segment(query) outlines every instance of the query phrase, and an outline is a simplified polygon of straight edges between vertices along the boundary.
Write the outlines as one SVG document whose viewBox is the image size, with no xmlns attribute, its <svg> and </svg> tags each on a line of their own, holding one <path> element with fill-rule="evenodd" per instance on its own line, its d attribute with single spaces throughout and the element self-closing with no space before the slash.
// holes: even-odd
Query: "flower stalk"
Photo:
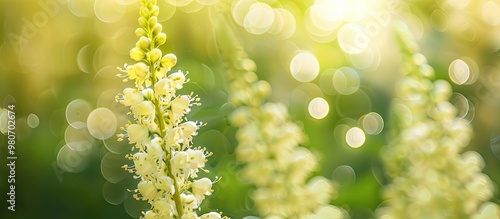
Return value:
<svg viewBox="0 0 500 219">
<path fill-rule="evenodd" d="M 123 165 L 124 169 L 135 174 L 134 178 L 140 179 L 136 189 L 131 191 L 136 199 L 146 201 L 151 205 L 151 209 L 143 213 L 143 218 L 192 219 L 221 219 L 220 213 L 212 212 L 199 216 L 195 210 L 199 209 L 204 198 L 213 193 L 212 186 L 217 180 L 212 181 L 207 178 L 198 179 L 198 171 L 209 172 L 204 169 L 208 157 L 212 154 L 200 147 L 193 147 L 192 140 L 203 123 L 190 121 L 187 117 L 193 106 L 201 106 L 200 99 L 192 94 L 186 95 L 177 94 L 188 80 L 182 71 L 170 72 L 178 61 L 174 54 L 163 55 L 159 47 L 166 42 L 166 34 L 162 32 L 162 25 L 157 22 L 159 8 L 156 4 L 156 0 L 141 0 L 139 27 L 135 32 L 139 39 L 135 46 L 130 52 L 130 56 L 136 63 L 119 69 L 122 73 L 117 75 L 126 81 L 134 81 L 135 87 L 125 88 L 123 92 L 116 97 L 117 101 L 131 109 L 130 113 L 134 118 L 134 122 L 129 122 L 124 129 L 125 133 L 118 135 L 120 141 L 127 138 L 132 146 L 132 153 L 125 156 L 134 162 L 133 166 Z"/>
<path fill-rule="evenodd" d="M 337 195 L 332 183 L 324 177 L 318 176 L 308 179 L 317 167 L 317 159 L 310 150 L 298 145 L 304 140 L 305 136 L 300 127 L 291 120 L 285 105 L 278 103 L 272 103 L 264 101 L 271 95 L 271 87 L 269 83 L 263 80 L 259 80 L 256 72 L 256 63 L 250 59 L 235 35 L 234 30 L 228 21 L 233 20 L 223 11 L 217 22 L 217 40 L 221 56 L 226 68 L 226 76 L 229 86 L 229 99 L 236 107 L 229 118 L 232 125 L 239 127 L 236 136 L 238 143 L 236 150 L 237 160 L 244 165 L 242 175 L 245 179 L 256 187 L 251 196 L 260 215 L 266 218 L 294 218 L 298 219 L 343 218 L 348 218 L 347 213 L 340 208 L 329 204 L 330 200 Z"/>
<path fill-rule="evenodd" d="M 392 110 L 394 114 L 393 123 L 395 132 L 389 145 L 385 147 L 382 155 L 391 183 L 383 190 L 388 205 L 377 210 L 378 218 L 500 218 L 500 208 L 495 204 L 487 201 L 493 196 L 494 186 L 489 177 L 481 172 L 484 162 L 480 154 L 473 151 L 461 152 L 469 143 L 473 133 L 469 123 L 463 119 L 457 118 L 455 107 L 448 101 L 452 93 L 452 87 L 446 80 L 434 80 L 434 70 L 427 62 L 425 56 L 418 52 L 418 47 L 406 26 L 402 24 L 396 29 L 398 39 L 403 51 L 403 77 L 396 86 L 396 92 L 397 96 L 394 100 Z"/>
</svg>

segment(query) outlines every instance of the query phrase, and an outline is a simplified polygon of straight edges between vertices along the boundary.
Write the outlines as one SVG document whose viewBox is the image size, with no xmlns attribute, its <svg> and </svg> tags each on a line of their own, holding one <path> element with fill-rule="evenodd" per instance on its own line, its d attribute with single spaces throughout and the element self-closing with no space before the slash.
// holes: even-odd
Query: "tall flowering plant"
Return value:
<svg viewBox="0 0 500 219">
<path fill-rule="evenodd" d="M 338 194 L 329 180 L 320 176 L 309 179 L 318 165 L 317 159 L 309 149 L 299 146 L 305 137 L 300 127 L 292 121 L 285 105 L 278 103 L 272 103 L 264 101 L 271 93 L 271 87 L 269 83 L 263 80 L 259 80 L 256 73 L 256 64 L 247 54 L 236 38 L 228 18 L 221 16 L 217 23 L 217 39 L 220 53 L 226 68 L 226 77 L 228 81 L 230 102 L 237 107 L 230 117 L 230 122 L 239 129 L 236 134 L 238 142 L 236 150 L 238 161 L 243 164 L 242 176 L 256 187 L 251 196 L 260 215 L 266 218 L 278 219 L 282 218 L 299 219 L 348 218 L 347 213 L 340 208 L 329 204 L 330 200 Z"/>
<path fill-rule="evenodd" d="M 456 117 L 456 108 L 448 101 L 452 93 L 451 85 L 447 81 L 441 80 L 432 81 L 434 74 L 433 68 L 427 64 L 425 56 L 418 52 L 418 48 L 406 26 L 401 25 L 397 30 L 397 35 L 403 50 L 403 67 L 404 75 L 397 85 L 397 96 L 393 104 L 395 134 L 390 144 L 383 152 L 387 172 L 392 181 L 386 188 L 384 193 L 388 205 L 378 210 L 378 216 L 382 218 L 500 218 L 500 210 L 497 205 L 487 201 L 493 196 L 494 186 L 489 177 L 481 172 L 484 162 L 480 154 L 473 151 L 461 152 L 468 145 L 472 135 L 472 130 L 467 121 Z"/>
<path fill-rule="evenodd" d="M 222 218 L 218 212 L 211 212 L 199 216 L 195 210 L 199 208 L 205 197 L 213 192 L 212 187 L 213 181 L 207 178 L 198 178 L 199 170 L 209 172 L 204 169 L 207 158 L 212 154 L 200 147 L 194 147 L 192 141 L 198 130 L 203 124 L 199 122 L 190 121 L 187 117 L 192 107 L 200 105 L 198 97 L 191 94 L 178 94 L 186 81 L 186 74 L 181 71 L 171 72 L 172 67 L 176 66 L 177 58 L 173 53 L 163 55 L 159 47 L 165 43 L 167 36 L 162 31 L 162 25 L 157 22 L 159 8 L 156 4 L 156 0 L 141 0 L 140 15 L 138 21 L 140 26 L 135 32 L 139 39 L 130 52 L 130 57 L 137 63 L 118 68 L 122 73 L 118 75 L 125 81 L 133 81 L 135 86 L 127 88 L 115 98 L 118 102 L 130 108 L 134 121 L 127 124 L 124 128 L 124 133 L 119 135 L 119 140 L 127 139 L 133 146 L 132 153 L 125 156 L 135 164 L 122 166 L 131 173 L 135 174 L 134 178 L 140 179 L 136 189 L 132 190 L 136 199 L 148 202 L 151 206 L 150 210 L 143 212 L 143 218 L 190 219 L 213 219 Z"/>
</svg>

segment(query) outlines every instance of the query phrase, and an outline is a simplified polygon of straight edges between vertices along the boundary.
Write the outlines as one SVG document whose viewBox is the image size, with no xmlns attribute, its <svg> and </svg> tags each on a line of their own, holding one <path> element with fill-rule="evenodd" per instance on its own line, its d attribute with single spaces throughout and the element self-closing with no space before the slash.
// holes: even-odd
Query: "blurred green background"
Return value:
<svg viewBox="0 0 500 219">
<path fill-rule="evenodd" d="M 206 0 L 158 0 L 161 22 L 167 35 L 167 42 L 162 48 L 165 53 L 175 53 L 179 61 L 174 70 L 189 71 L 190 83 L 186 84 L 184 92 L 193 91 L 201 97 L 203 105 L 194 109 L 190 116 L 194 120 L 207 122 L 193 142 L 215 153 L 208 161 L 209 176 L 222 176 L 221 181 L 214 185 L 215 192 L 202 206 L 203 211 L 218 210 L 235 219 L 257 214 L 248 195 L 252 187 L 238 177 L 239 164 L 235 160 L 235 129 L 228 125 L 226 118 L 233 108 L 227 101 L 227 92 L 223 66 L 217 48 L 213 22 L 216 9 L 226 5 L 237 25 L 236 33 L 252 59 L 257 63 L 259 77 L 270 82 L 273 88 L 271 101 L 284 103 L 288 106 L 293 119 L 302 126 L 309 139 L 304 144 L 320 157 L 320 168 L 314 173 L 331 179 L 338 185 L 339 197 L 332 202 L 348 210 L 352 218 L 370 218 L 381 201 L 381 188 L 387 183 L 379 151 L 387 143 L 390 131 L 390 105 L 395 81 L 400 77 L 400 54 L 392 32 L 393 22 L 403 20 L 408 24 L 424 54 L 436 71 L 436 78 L 451 81 L 456 93 L 451 101 L 458 110 L 458 115 L 470 121 L 475 131 L 475 137 L 467 149 L 477 151 L 485 158 L 485 171 L 497 185 L 500 181 L 500 173 L 496 170 L 500 162 L 500 121 L 498 116 L 500 101 L 500 70 L 499 66 L 500 32 L 500 0 L 423 0 L 417 1 L 321 0 L 252 0 L 228 1 Z M 132 62 L 127 55 L 137 40 L 134 31 L 137 26 L 139 4 L 137 0 L 0 0 L 0 100 L 2 109 L 10 103 L 16 104 L 16 211 L 11 213 L 3 203 L 0 212 L 0 218 L 136 218 L 145 207 L 134 201 L 126 191 L 135 187 L 132 175 L 120 170 L 119 166 L 126 162 L 122 155 L 131 147 L 116 143 L 114 137 L 103 141 L 78 131 L 93 108 L 104 107 L 111 109 L 117 117 L 119 127 L 126 121 L 126 109 L 114 103 L 113 97 L 127 85 L 115 76 L 117 66 Z M 0 194 L 7 201 L 7 136 L 0 134 Z M 352 127 L 363 127 L 365 140 L 357 147 L 346 141 L 346 131 Z M 83 144 L 84 152 L 68 150 L 68 141 L 86 139 Z M 327 105 L 310 103 L 316 97 L 326 101 Z M 498 188 L 493 202 L 499 203 Z"/>
</svg>

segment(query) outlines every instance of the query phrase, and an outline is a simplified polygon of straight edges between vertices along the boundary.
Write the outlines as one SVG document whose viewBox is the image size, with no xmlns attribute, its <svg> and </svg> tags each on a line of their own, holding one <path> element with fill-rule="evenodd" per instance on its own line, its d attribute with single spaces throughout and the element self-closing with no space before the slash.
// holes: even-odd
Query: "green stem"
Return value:
<svg viewBox="0 0 500 219">
<path fill-rule="evenodd" d="M 183 210 L 179 186 L 176 179 L 171 170 L 171 163 L 170 161 L 171 157 L 171 153 L 167 149 L 164 140 L 161 146 L 164 151 L 166 155 L 164 160 L 167 165 L 167 173 L 169 177 L 173 179 L 174 189 L 175 191 L 173 195 L 176 207 L 178 213 L 178 217 L 181 218 L 184 213 Z M 165 120 L 163 112 L 160 107 L 159 101 L 154 97 L 152 101 L 155 106 L 156 116 L 159 123 L 160 133 L 162 138 L 164 138 L 166 134 L 166 127 Z M 154 65 L 156 63 L 149 62 L 153 87 L 157 80 L 155 75 L 156 73 L 156 69 Z"/>
</svg>

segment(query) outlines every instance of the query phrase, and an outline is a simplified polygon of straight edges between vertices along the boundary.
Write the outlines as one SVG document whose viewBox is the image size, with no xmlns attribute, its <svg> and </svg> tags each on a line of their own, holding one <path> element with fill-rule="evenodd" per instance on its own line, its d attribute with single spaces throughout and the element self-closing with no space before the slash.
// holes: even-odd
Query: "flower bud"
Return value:
<svg viewBox="0 0 500 219">
<path fill-rule="evenodd" d="M 238 108 L 230 114 L 229 118 L 231 123 L 236 126 L 239 127 L 240 127 L 247 124 L 249 120 L 250 115 L 250 111 L 248 107 L 244 106 Z"/>
<path fill-rule="evenodd" d="M 136 36 L 139 37 L 143 36 L 147 36 L 147 32 L 142 28 L 137 28 L 135 31 Z"/>
<path fill-rule="evenodd" d="M 159 7 L 155 5 L 156 6 L 153 6 L 150 10 L 151 17 L 152 16 L 158 16 L 159 12 Z"/>
<path fill-rule="evenodd" d="M 162 57 L 161 62 L 161 66 L 170 70 L 171 68 L 175 66 L 177 62 L 177 58 L 175 54 L 169 53 Z"/>
<path fill-rule="evenodd" d="M 153 28 L 153 32 L 152 30 L 153 36 L 159 35 L 158 34 L 160 33 L 162 29 L 162 25 L 160 23 L 156 23 Z"/>
<path fill-rule="evenodd" d="M 144 36 L 142 36 L 136 44 L 136 48 L 139 48 L 144 51 L 148 51 L 147 50 L 150 46 L 150 39 Z"/>
<path fill-rule="evenodd" d="M 244 78 L 246 82 L 251 83 L 252 83 L 258 80 L 258 76 L 253 72 L 249 72 L 251 71 L 244 73 L 243 78 Z"/>
<path fill-rule="evenodd" d="M 440 102 L 445 101 L 449 99 L 452 93 L 452 88 L 450 84 L 446 81 L 444 80 L 438 80 L 434 82 L 433 87 L 431 94 L 431 95 L 435 102 Z"/>
<path fill-rule="evenodd" d="M 149 54 L 149 58 L 151 62 L 155 63 L 156 62 L 161 58 L 162 54 L 161 50 L 157 48 L 156 48 L 152 50 L 147 54 Z"/>
<path fill-rule="evenodd" d="M 261 80 L 254 84 L 254 88 L 257 93 L 260 97 L 268 97 L 271 93 L 271 88 L 270 84 L 267 81 Z"/>
<path fill-rule="evenodd" d="M 148 20 L 146 18 L 142 17 L 141 16 L 138 20 L 139 25 L 144 29 L 148 29 L 149 28 L 148 25 Z"/>
<path fill-rule="evenodd" d="M 419 65 L 419 70 L 423 76 L 429 79 L 433 79 L 435 75 L 434 69 L 429 65 L 428 64 L 424 64 L 420 66 Z"/>
<path fill-rule="evenodd" d="M 145 78 L 149 72 L 149 68 L 145 63 L 141 62 L 135 64 L 135 72 L 136 76 L 141 78 Z"/>
<path fill-rule="evenodd" d="M 154 37 L 154 42 L 156 46 L 158 46 L 163 45 L 166 41 L 167 38 L 165 33 L 160 33 Z"/>
<path fill-rule="evenodd" d="M 145 57 L 145 53 L 138 48 L 133 48 L 132 50 L 131 48 L 130 55 L 131 59 L 135 60 L 136 61 L 142 61 Z"/>
<path fill-rule="evenodd" d="M 150 16 L 150 10 L 146 7 L 141 7 L 140 10 L 140 16 L 145 18 L 149 18 Z"/>
<path fill-rule="evenodd" d="M 157 23 L 157 17 L 153 17 L 155 16 L 151 17 L 150 17 L 148 21 L 148 24 L 150 28 L 153 28 Z"/>
</svg>

